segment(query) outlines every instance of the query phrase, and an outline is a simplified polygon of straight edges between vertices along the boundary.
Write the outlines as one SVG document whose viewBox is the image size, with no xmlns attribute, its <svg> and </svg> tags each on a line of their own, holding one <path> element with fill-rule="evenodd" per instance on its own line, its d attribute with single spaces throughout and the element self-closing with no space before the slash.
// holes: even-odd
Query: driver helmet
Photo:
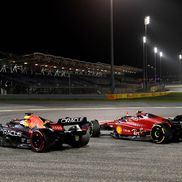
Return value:
<svg viewBox="0 0 182 182">
<path fill-rule="evenodd" d="M 143 112 L 139 110 L 138 112 L 137 110 L 136 116 L 138 117 L 142 117 L 143 116 Z"/>
<path fill-rule="evenodd" d="M 24 120 L 27 120 L 31 117 L 29 115 L 25 115 L 24 118 Z"/>
<path fill-rule="evenodd" d="M 29 127 L 27 120 L 31 117 L 29 115 L 25 115 L 23 120 L 19 122 L 21 123 L 20 124 L 26 127 Z"/>
</svg>

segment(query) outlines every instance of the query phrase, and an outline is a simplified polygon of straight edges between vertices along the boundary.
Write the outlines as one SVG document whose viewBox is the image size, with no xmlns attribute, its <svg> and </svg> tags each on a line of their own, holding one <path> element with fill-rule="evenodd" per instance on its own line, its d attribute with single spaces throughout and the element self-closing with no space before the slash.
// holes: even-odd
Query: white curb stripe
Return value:
<svg viewBox="0 0 182 182">
<path fill-rule="evenodd" d="M 62 111 L 60 110 L 65 111 L 71 111 L 88 110 L 112 110 L 125 109 L 127 108 L 140 110 L 142 108 L 148 109 L 146 108 L 153 109 L 171 109 L 169 108 L 174 109 L 182 109 L 182 106 L 173 106 L 175 107 L 171 106 L 171 107 L 169 106 L 165 107 L 161 106 L 163 107 L 158 106 L 160 107 L 156 106 L 158 107 L 101 107 L 97 108 L 93 107 L 85 108 L 86 107 L 82 108 L 59 108 L 61 107 L 57 108 L 31 108 L 15 109 L 2 109 L 1 108 L 0 113 L 5 112 L 20 112 L 24 111 L 22 112 L 31 111 Z"/>
</svg>

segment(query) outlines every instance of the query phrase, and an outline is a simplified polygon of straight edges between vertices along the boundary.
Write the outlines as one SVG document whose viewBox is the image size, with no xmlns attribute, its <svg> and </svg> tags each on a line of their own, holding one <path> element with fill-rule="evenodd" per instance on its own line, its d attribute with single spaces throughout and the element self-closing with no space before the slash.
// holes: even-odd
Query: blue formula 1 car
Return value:
<svg viewBox="0 0 182 182">
<path fill-rule="evenodd" d="M 28 148 L 35 152 L 43 152 L 48 151 L 51 147 L 55 146 L 59 146 L 63 144 L 68 144 L 74 147 L 82 147 L 88 144 L 91 136 L 96 134 L 92 122 L 87 121 L 86 117 L 80 118 L 82 117 L 69 118 L 71 117 L 61 118 L 56 122 L 53 122 L 31 113 L 26 113 L 23 119 L 16 119 L 10 121 L 4 125 L 0 124 L 0 146 L 9 147 Z"/>
</svg>

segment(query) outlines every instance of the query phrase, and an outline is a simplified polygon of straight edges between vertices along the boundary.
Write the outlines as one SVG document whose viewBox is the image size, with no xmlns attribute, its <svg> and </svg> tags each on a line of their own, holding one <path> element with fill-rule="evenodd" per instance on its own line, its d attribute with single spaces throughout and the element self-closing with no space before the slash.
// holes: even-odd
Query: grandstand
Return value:
<svg viewBox="0 0 182 182">
<path fill-rule="evenodd" d="M 111 69 L 110 64 L 100 63 L 101 62 L 94 63 L 56 56 L 40 53 L 34 53 L 30 54 L 24 55 L 19 56 L 11 54 L 1 59 L 0 66 L 1 94 L 85 94 L 104 94 L 110 92 L 110 81 Z M 137 74 L 142 72 L 141 69 L 129 66 L 124 65 L 122 66 L 114 66 L 115 82 L 116 88 L 116 92 L 131 92 L 141 88 L 140 81 L 132 78 L 136 77 Z"/>
</svg>

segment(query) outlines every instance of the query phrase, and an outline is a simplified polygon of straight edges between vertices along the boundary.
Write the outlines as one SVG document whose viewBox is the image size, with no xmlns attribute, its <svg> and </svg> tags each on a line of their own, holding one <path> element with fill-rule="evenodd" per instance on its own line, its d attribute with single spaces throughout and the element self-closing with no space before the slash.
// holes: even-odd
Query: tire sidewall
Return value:
<svg viewBox="0 0 182 182">
<path fill-rule="evenodd" d="M 162 124 L 157 124 L 153 126 L 151 132 L 151 137 L 154 143 L 160 144 L 164 143 L 168 143 L 172 138 L 172 132 L 170 127 L 166 125 Z"/>
<path fill-rule="evenodd" d="M 93 120 L 89 122 L 91 123 L 90 133 L 91 137 L 99 137 L 100 135 L 100 126 L 98 120 Z"/>
<path fill-rule="evenodd" d="M 88 130 L 87 133 L 83 135 L 76 135 L 72 136 L 70 141 L 69 144 L 73 147 L 77 148 L 85 146 L 89 143 L 90 139 L 90 134 Z M 76 138 L 79 137 L 79 139 L 77 142 Z"/>
<path fill-rule="evenodd" d="M 43 134 L 40 130 L 36 130 L 34 131 L 33 132 L 31 138 L 31 145 L 32 151 L 37 152 L 44 152 L 46 148 L 46 140 Z M 39 146 L 35 146 L 35 142 L 37 141 L 33 141 L 37 139 L 34 137 L 36 137 L 41 139 L 38 140 L 41 140 L 41 144 L 40 142 Z"/>
<path fill-rule="evenodd" d="M 48 129 L 39 129 L 34 131 L 33 132 L 31 138 L 31 146 L 33 151 L 38 152 L 45 152 L 49 150 L 50 148 L 54 143 L 55 138 L 52 132 L 53 131 L 51 131 Z M 33 143 L 33 140 L 32 140 L 35 134 L 39 134 L 41 142 L 41 143 L 40 147 L 35 147 Z"/>
</svg>

